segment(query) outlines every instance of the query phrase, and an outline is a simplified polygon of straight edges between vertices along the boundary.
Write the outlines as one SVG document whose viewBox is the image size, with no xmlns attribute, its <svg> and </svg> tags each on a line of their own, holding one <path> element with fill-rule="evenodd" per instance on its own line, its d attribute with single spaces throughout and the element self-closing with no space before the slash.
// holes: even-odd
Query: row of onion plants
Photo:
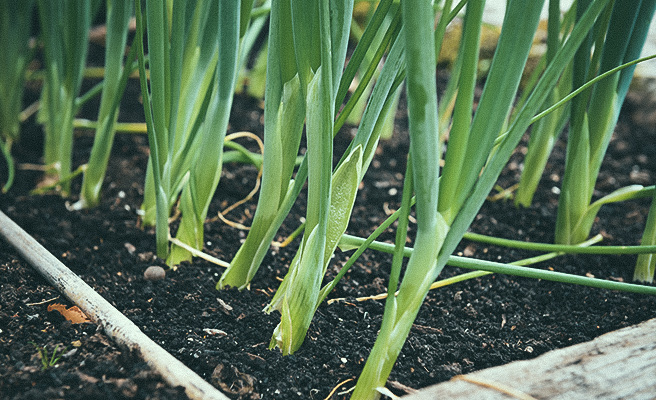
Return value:
<svg viewBox="0 0 656 400">
<path fill-rule="evenodd" d="M 44 162 L 51 187 L 69 196 L 71 178 L 83 173 L 82 190 L 72 210 L 98 205 L 115 132 L 122 95 L 130 76 L 138 70 L 150 152 L 141 216 L 144 226 L 155 227 L 157 255 L 173 266 L 202 253 L 204 224 L 226 159 L 250 162 L 261 168 L 262 180 L 258 203 L 249 233 L 217 283 L 217 288 L 247 289 L 301 191 L 307 188 L 306 216 L 297 233 L 303 235 L 287 273 L 265 312 L 280 312 L 280 323 L 272 334 L 270 346 L 290 355 L 301 346 L 316 310 L 366 248 L 393 253 L 390 274 L 382 327 L 351 398 L 362 399 L 378 398 L 429 289 L 494 272 L 656 295 L 654 287 L 575 276 L 526 266 L 565 253 L 639 254 L 635 280 L 653 281 L 656 246 L 656 189 L 633 185 L 592 201 L 595 182 L 656 6 L 656 0 L 580 0 L 562 15 L 559 0 L 548 1 L 547 51 L 523 89 L 519 90 L 545 1 L 509 0 L 500 35 L 479 100 L 476 96 L 484 0 L 406 1 L 382 0 L 369 8 L 364 29 L 353 25 L 354 0 L 311 2 L 292 0 L 252 1 L 105 0 L 106 48 L 103 80 L 82 95 L 79 90 L 84 79 L 89 29 L 102 1 L 37 1 L 44 66 L 43 71 L 26 71 L 32 53 L 29 39 L 33 2 L 0 2 L 0 50 L 9 55 L 0 62 L 0 136 L 9 171 L 6 191 L 13 177 L 11 145 L 18 137 L 22 91 L 25 78 L 43 80 L 39 117 L 45 132 Z M 521 242 L 472 234 L 468 229 L 526 131 L 531 128 L 529 148 L 515 203 L 528 207 L 554 143 L 565 127 L 569 128 L 566 164 L 558 211 L 555 244 Z M 358 190 L 382 136 L 387 137 L 403 83 L 406 87 L 410 146 L 400 207 L 365 239 L 346 234 Z M 266 72 L 264 88 L 264 151 L 260 157 L 233 143 L 234 152 L 224 151 L 233 96 L 254 43 L 268 21 L 266 44 L 249 75 L 254 83 Z M 653 198 L 641 246 L 594 246 L 599 237 L 588 240 L 596 214 L 604 204 L 642 197 Z M 101 98 L 89 163 L 72 172 L 71 155 L 75 117 L 81 105 L 99 93 Z M 508 264 L 451 256 L 462 238 L 544 252 L 544 256 Z M 458 15 L 463 19 L 460 42 L 445 94 L 438 104 L 435 67 L 448 26 Z M 333 139 L 345 122 L 357 123 L 357 133 L 333 166 Z M 325 274 L 336 250 L 355 251 L 336 276 L 327 282 Z M 435 281 L 447 264 L 477 270 L 445 282 Z M 381 243 L 375 239 L 396 221 L 396 243 Z M 412 248 L 406 245 L 411 212 L 416 220 L 416 234 Z M 127 51 L 130 21 L 135 14 L 136 34 Z M 12 16 L 24 22 L 19 29 L 6 29 Z M 176 232 L 169 227 L 172 214 L 182 215 Z M 350 37 L 357 43 L 346 63 Z M 305 153 L 300 149 L 304 130 L 307 146 Z"/>
</svg>

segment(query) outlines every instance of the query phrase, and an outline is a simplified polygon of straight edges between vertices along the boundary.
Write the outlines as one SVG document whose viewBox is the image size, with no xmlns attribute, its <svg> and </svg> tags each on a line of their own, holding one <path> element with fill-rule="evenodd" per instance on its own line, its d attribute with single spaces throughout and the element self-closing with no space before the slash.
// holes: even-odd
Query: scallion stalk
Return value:
<svg viewBox="0 0 656 400">
<path fill-rule="evenodd" d="M 239 34 L 242 26 L 248 26 L 248 21 L 239 20 L 240 16 L 250 18 L 250 12 L 241 14 L 241 5 L 251 10 L 252 0 L 226 4 L 216 0 L 192 4 L 182 1 L 147 1 L 150 86 L 148 91 L 143 51 L 139 53 L 140 72 L 151 154 L 147 176 L 144 202 L 142 207 L 145 212 L 143 219 L 145 225 L 156 225 L 158 255 L 173 265 L 192 257 L 186 249 L 174 245 L 169 257 L 168 239 L 169 235 L 168 218 L 172 207 L 181 193 L 182 220 L 177 238 L 196 248 L 202 248 L 203 225 L 209 203 L 217 184 L 222 164 L 223 139 L 225 134 L 240 57 L 239 50 Z M 137 12 L 139 28 L 144 29 L 139 7 Z"/>
<path fill-rule="evenodd" d="M 291 24 L 289 1 L 278 1 L 272 4 L 268 43 L 265 104 L 264 115 L 264 148 L 262 185 L 252 227 L 244 242 L 217 284 L 217 288 L 230 287 L 245 288 L 254 276 L 267 250 L 272 239 L 289 210 L 286 205 L 290 207 L 296 197 L 291 192 L 294 186 L 290 184 L 300 143 L 305 113 L 305 103 L 296 66 Z"/>
<path fill-rule="evenodd" d="M 358 383 L 354 398 L 377 398 L 376 387 L 383 385 L 422 300 L 426 293 L 418 288 L 428 275 L 437 274 L 449 259 L 451 254 L 474 218 L 530 122 L 532 117 L 556 84 L 559 77 L 607 2 L 603 1 L 596 2 L 583 16 L 564 45 L 559 50 L 524 105 L 510 125 L 509 132 L 499 145 L 495 145 L 496 137 L 503 129 L 519 84 L 519 80 L 531 46 L 531 39 L 537 27 L 541 8 L 541 2 L 525 3 L 511 0 L 508 6 L 499 42 L 485 87 L 469 130 L 462 132 L 470 136 L 468 142 L 472 144 L 464 153 L 469 161 L 463 171 L 459 171 L 456 183 L 444 181 L 455 178 L 444 174 L 440 177 L 440 185 L 458 184 L 454 198 L 439 198 L 447 203 L 440 210 L 448 210 L 449 219 L 445 219 L 445 237 L 431 244 L 419 242 L 419 234 L 396 300 L 397 307 L 389 307 L 398 322 L 390 325 L 383 321 L 383 326 L 398 325 L 398 329 L 382 330 Z M 412 256 L 418 251 L 425 252 L 424 246 L 434 246 L 439 248 L 439 256 L 436 265 L 428 261 L 423 263 L 424 275 L 411 273 Z M 474 12 L 473 3 L 469 3 L 467 13 Z M 421 168 L 425 169 L 426 164 L 422 163 Z M 418 223 L 420 214 L 418 209 L 417 215 Z M 411 289 L 404 291 L 404 285 Z M 431 265 L 436 267 L 428 272 Z M 416 156 L 414 148 L 411 155 Z M 434 76 L 429 80 L 434 83 Z"/>
<path fill-rule="evenodd" d="M 656 251 L 648 254 L 640 254 L 637 259 L 636 266 L 634 270 L 634 281 L 652 283 L 656 269 Z M 656 245 L 656 192 L 655 190 L 647 218 L 645 227 L 641 241 L 641 246 L 652 246 Z"/>
<path fill-rule="evenodd" d="M 61 191 L 64 196 L 70 192 L 70 182 L 66 179 L 71 173 L 73 138 L 73 121 L 76 110 L 76 98 L 81 88 L 88 47 L 88 34 L 92 17 L 92 2 L 85 0 L 40 0 L 38 4 L 42 38 L 44 43 L 45 65 L 46 71 L 39 115 L 39 121 L 43 123 L 45 132 L 44 151 L 44 164 L 51 166 L 47 174 L 47 178 L 56 181 L 62 180 Z"/>
<path fill-rule="evenodd" d="M 223 145 L 228 123 L 240 61 L 240 31 L 246 32 L 250 18 L 251 0 L 233 2 L 219 1 L 218 10 L 218 59 L 216 67 L 213 86 L 203 123 L 199 128 L 198 139 L 200 145 L 196 156 L 189 167 L 189 178 L 181 193 L 180 202 L 180 209 L 182 216 L 176 236 L 177 239 L 197 249 L 203 249 L 204 224 L 213 195 L 218 185 L 222 168 Z M 191 254 L 188 250 L 174 244 L 167 262 L 172 266 L 191 259 Z M 245 13 L 240 10 L 242 6 L 246 9 Z M 240 22 L 240 17 L 248 19 Z"/>
<path fill-rule="evenodd" d="M 356 386 L 352 399 L 378 398 L 376 388 L 384 385 L 394 364 L 421 304 L 431 284 L 439 272 L 435 260 L 448 227 L 437 209 L 440 148 L 438 129 L 437 100 L 435 81 L 435 47 L 433 33 L 433 9 L 430 1 L 406 2 L 401 3 L 404 28 L 410 143 L 412 166 L 412 187 L 416 193 L 417 232 L 414 251 L 408 263 L 398 297 L 390 296 L 387 300 L 382 326 L 374 346 Z M 409 192 L 410 187 L 403 190 Z"/>
<path fill-rule="evenodd" d="M 529 206 L 544 170 L 552 150 L 569 117 L 569 108 L 560 108 L 557 112 L 551 113 L 533 126 L 518 189 L 515 195 L 515 205 Z M 544 56 L 545 63 L 551 62 L 557 50 L 560 46 L 560 34 L 561 30 L 560 17 L 560 0 L 549 0 L 549 14 L 547 34 L 547 50 Z M 563 94 L 570 91 L 571 79 L 564 77 L 549 95 L 545 107 L 555 103 L 561 98 Z"/>
<path fill-rule="evenodd" d="M 339 238 L 346 228 L 360 178 L 362 151 L 361 147 L 356 147 L 353 154 L 341 166 L 332 177 L 332 146 L 335 98 L 345 54 L 353 1 L 322 2 L 314 12 L 301 3 L 292 1 L 291 7 L 292 15 L 297 17 L 294 27 L 294 37 L 303 36 L 295 46 L 297 61 L 301 82 L 308 80 L 306 106 L 307 124 L 308 204 L 305 233 L 298 252 L 293 260 L 288 273 L 267 310 L 280 310 L 282 320 L 274 332 L 270 346 L 278 346 L 285 355 L 296 351 L 304 339 L 315 310 L 327 264 L 326 256 L 330 257 Z M 319 66 L 313 69 L 317 62 L 304 46 L 308 45 L 305 39 L 319 36 Z"/>
<path fill-rule="evenodd" d="M 106 40 L 105 65 L 101 99 L 98 117 L 98 127 L 96 131 L 90 157 L 84 174 L 80 196 L 80 200 L 72 207 L 77 208 L 95 207 L 100 202 L 100 193 L 108 162 L 115 133 L 115 125 L 117 120 L 119 104 L 128 79 L 130 68 L 123 67 L 123 57 L 127 40 L 129 21 L 132 15 L 132 5 L 130 0 L 106 0 L 106 7 L 107 13 L 106 20 L 107 31 Z M 130 66 L 136 59 L 136 46 L 133 46 L 125 65 Z"/>
</svg>

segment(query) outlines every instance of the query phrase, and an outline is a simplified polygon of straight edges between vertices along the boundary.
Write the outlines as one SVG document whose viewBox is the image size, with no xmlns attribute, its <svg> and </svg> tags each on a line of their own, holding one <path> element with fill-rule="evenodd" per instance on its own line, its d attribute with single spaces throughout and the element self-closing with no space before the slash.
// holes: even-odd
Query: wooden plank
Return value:
<svg viewBox="0 0 656 400">
<path fill-rule="evenodd" d="M 519 361 L 457 377 L 449 381 L 426 388 L 414 394 L 403 397 L 404 400 L 448 399 L 472 399 L 499 400 L 515 398 L 532 399 L 656 399 L 656 319 L 651 319 L 640 324 L 605 334 L 591 341 L 546 353 L 532 360 Z"/>
</svg>

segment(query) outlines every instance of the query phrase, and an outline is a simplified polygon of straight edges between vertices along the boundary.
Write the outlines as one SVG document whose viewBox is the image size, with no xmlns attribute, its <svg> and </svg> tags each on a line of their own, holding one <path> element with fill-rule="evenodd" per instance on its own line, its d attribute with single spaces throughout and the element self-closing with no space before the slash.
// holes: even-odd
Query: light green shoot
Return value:
<svg viewBox="0 0 656 400">
<path fill-rule="evenodd" d="M 33 346 L 37 349 L 40 358 L 41 364 L 41 370 L 44 371 L 50 368 L 55 366 L 59 361 L 63 355 L 66 350 L 66 347 L 60 350 L 59 348 L 59 344 L 56 345 L 55 348 L 50 356 L 46 346 L 38 346 L 35 342 L 31 342 Z"/>
<path fill-rule="evenodd" d="M 293 26 L 295 38 L 302 40 L 313 37 L 319 37 L 319 67 L 312 68 L 318 64 L 301 44 L 295 46 L 300 82 L 308 82 L 306 106 L 307 131 L 308 187 L 308 204 L 305 233 L 300 247 L 281 286 L 276 293 L 268 310 L 280 310 L 282 320 L 274 332 L 270 346 L 279 346 L 285 355 L 296 351 L 303 341 L 315 310 L 327 264 L 326 255 L 329 259 L 347 225 L 360 178 L 362 151 L 360 147 L 354 148 L 354 157 L 345 161 L 332 177 L 332 146 L 335 100 L 339 78 L 344 60 L 353 3 L 348 1 L 330 2 L 330 8 L 338 11 L 331 16 L 328 2 L 322 2 L 316 10 L 292 1 L 291 12 L 297 19 Z"/>
<path fill-rule="evenodd" d="M 203 124 L 199 129 L 200 145 L 197 155 L 191 162 L 189 169 L 189 177 L 182 191 L 180 202 L 182 217 L 176 236 L 177 239 L 198 249 L 203 249 L 203 229 L 210 203 L 219 181 L 222 167 L 223 145 L 229 118 L 237 75 L 239 70 L 240 51 L 240 24 L 245 22 L 238 19 L 241 14 L 240 6 L 244 5 L 248 9 L 245 15 L 247 27 L 253 0 L 233 3 L 219 1 L 218 19 L 218 29 L 219 35 L 218 52 L 219 56 L 214 79 L 214 85 Z M 182 247 L 173 245 L 168 261 L 169 265 L 175 265 L 191 259 L 191 253 Z"/>
</svg>

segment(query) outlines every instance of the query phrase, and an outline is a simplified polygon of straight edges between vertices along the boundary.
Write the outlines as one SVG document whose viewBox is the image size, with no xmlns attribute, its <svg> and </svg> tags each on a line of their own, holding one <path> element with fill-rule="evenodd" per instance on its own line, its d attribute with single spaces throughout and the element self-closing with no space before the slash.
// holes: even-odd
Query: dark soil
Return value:
<svg viewBox="0 0 656 400">
<path fill-rule="evenodd" d="M 355 301 L 356 297 L 385 293 L 391 256 L 367 250 L 329 297 L 348 300 L 320 305 L 302 349 L 288 358 L 267 348 L 279 315 L 261 312 L 277 288 L 299 240 L 285 248 L 272 247 L 248 291 L 214 290 L 223 269 L 200 259 L 170 271 L 162 281 L 145 281 L 144 272 L 148 266 L 165 264 L 154 257 L 154 232 L 140 229 L 137 213 L 142 197 L 148 149 L 144 136 L 121 135 L 117 136 L 99 208 L 70 213 L 59 195 L 28 196 L 41 174 L 25 168 L 27 163 L 40 163 L 40 128 L 28 124 L 14 150 L 20 169 L 14 188 L 0 199 L 0 208 L 169 352 L 231 397 L 251 399 L 325 399 L 334 387 L 347 381 L 331 398 L 346 398 L 361 370 L 379 329 L 384 301 Z M 397 394 L 447 380 L 453 376 L 539 355 L 553 349 L 568 346 L 656 316 L 656 298 L 501 275 L 491 275 L 431 291 L 425 302 L 387 384 Z M 170 388 L 140 360 L 119 348 L 93 324 L 72 324 L 46 307 L 54 302 L 73 306 L 30 268 L 8 244 L 0 240 L 0 397 L 14 399 L 44 398 L 97 399 L 186 398 L 181 388 Z M 599 181 L 596 197 L 631 183 L 653 184 L 656 177 L 656 138 L 653 107 L 638 96 L 626 104 Z M 559 182 L 564 162 L 564 142 L 559 142 L 531 208 L 517 210 L 510 201 L 487 202 L 471 228 L 475 232 L 538 242 L 552 242 Z M 395 137 L 382 143 L 358 196 L 348 233 L 366 237 L 400 201 L 407 142 L 402 116 Z M 638 245 L 649 205 L 647 200 L 604 206 L 592 232 L 604 234 L 604 244 Z M 563 256 L 535 267 L 620 281 L 631 281 L 634 256 Z M 254 167 L 227 164 L 210 215 L 244 197 L 254 185 L 256 174 Z M 220 222 L 206 223 L 206 252 L 230 261 L 247 233 Z M 508 262 L 537 255 L 533 253 L 462 241 L 457 254 Z M 231 127 L 261 134 L 261 110 L 256 99 L 236 98 Z M 523 148 L 519 149 L 498 184 L 508 188 L 518 180 Z M 305 209 L 301 198 L 276 238 L 282 240 L 297 227 Z M 249 225 L 257 201 L 251 200 L 228 215 L 232 219 Z M 86 162 L 93 138 L 83 135 L 76 140 L 75 164 Z M 43 371 L 37 345 L 52 354 L 58 344 L 62 358 L 53 366 Z M 339 158 L 354 128 L 344 128 L 337 139 L 335 156 Z M 138 89 L 128 93 L 124 108 L 139 111 Z M 328 272 L 332 277 L 349 255 L 338 253 Z M 441 277 L 467 272 L 447 266 Z M 392 229 L 381 238 L 393 240 Z M 73 194 L 79 188 L 80 180 L 74 182 Z"/>
</svg>

